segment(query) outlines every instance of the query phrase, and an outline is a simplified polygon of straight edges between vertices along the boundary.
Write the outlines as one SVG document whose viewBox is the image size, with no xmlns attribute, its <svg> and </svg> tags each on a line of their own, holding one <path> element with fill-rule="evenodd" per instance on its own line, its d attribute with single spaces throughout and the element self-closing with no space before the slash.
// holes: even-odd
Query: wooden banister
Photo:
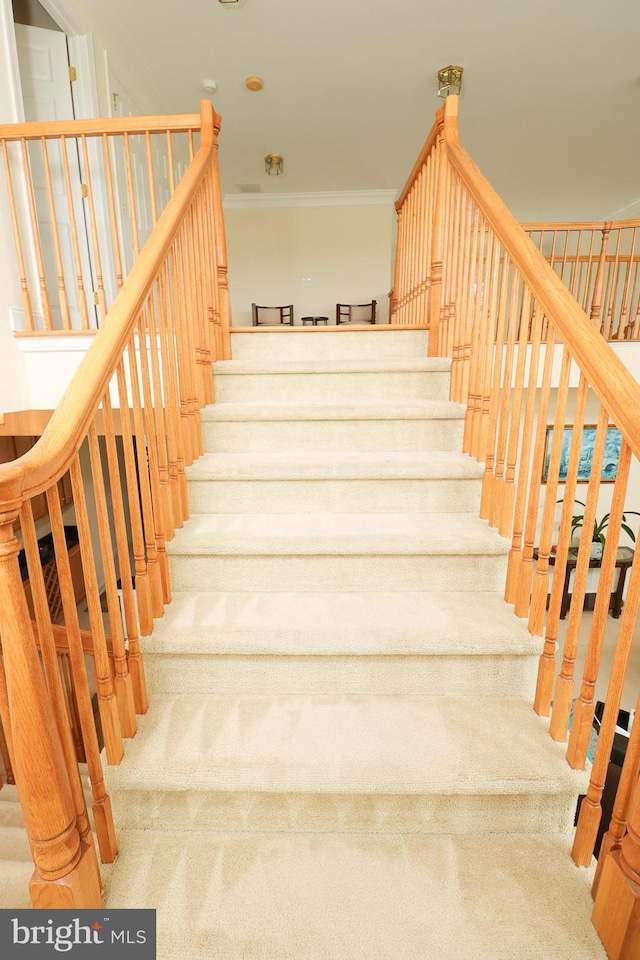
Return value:
<svg viewBox="0 0 640 960">
<path fill-rule="evenodd" d="M 102 862 L 112 862 L 118 850 L 85 665 L 86 653 L 93 656 L 98 707 L 107 763 L 121 761 L 125 738 L 135 736 L 138 714 L 148 709 L 141 635 L 149 633 L 172 595 L 165 545 L 187 514 L 184 468 L 202 449 L 199 409 L 213 398 L 211 362 L 230 353 L 226 256 L 217 161 L 219 118 L 206 100 L 199 116 L 29 125 L 0 129 L 6 158 L 7 142 L 18 141 L 26 159 L 27 141 L 40 140 L 44 151 L 52 141 L 78 137 L 87 163 L 86 136 L 102 139 L 104 170 L 109 170 L 109 135 L 123 135 L 132 230 L 132 248 L 139 253 L 130 138 L 142 132 L 155 225 L 125 280 L 116 241 L 113 256 L 120 291 L 41 437 L 28 452 L 0 468 L 0 713 L 7 770 L 15 775 L 36 867 L 30 890 L 35 907 L 94 907 L 101 903 L 101 881 L 77 766 L 78 755 L 87 762 L 93 799 L 94 824 Z M 186 132 L 191 162 L 177 186 L 171 170 L 171 194 L 156 221 L 157 195 L 150 134 L 166 133 L 171 156 L 171 132 Z M 64 511 L 72 494 L 91 631 L 81 631 L 70 549 Z M 55 597 L 47 591 L 31 501 L 45 494 L 55 559 L 46 561 L 46 576 L 55 580 Z M 24 589 L 14 525 L 20 516 L 35 622 Z M 116 240 L 115 193 L 107 189 L 112 235 Z M 94 207 L 89 204 L 96 265 L 100 263 Z M 65 303 L 65 277 L 58 257 L 59 302 Z M 105 634 L 102 600 L 107 602 L 110 637 Z M 96 303 L 103 315 L 106 305 L 99 292 Z M 78 255 L 74 260 L 81 287 Z M 201 134 L 197 151 L 193 133 Z"/>
</svg>

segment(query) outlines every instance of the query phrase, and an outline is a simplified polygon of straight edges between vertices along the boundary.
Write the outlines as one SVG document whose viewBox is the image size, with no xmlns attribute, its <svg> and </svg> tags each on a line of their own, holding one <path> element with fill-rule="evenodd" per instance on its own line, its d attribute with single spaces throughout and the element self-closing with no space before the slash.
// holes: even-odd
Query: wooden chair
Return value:
<svg viewBox="0 0 640 960">
<path fill-rule="evenodd" d="M 372 300 L 370 303 L 358 304 L 336 304 L 336 325 L 348 323 L 358 324 L 367 323 L 375 324 L 376 320 L 376 300 Z"/>
<path fill-rule="evenodd" d="M 252 303 L 252 322 L 253 326 L 266 325 L 278 325 L 282 324 L 294 326 L 294 318 L 293 305 L 279 306 L 262 306 Z"/>
</svg>

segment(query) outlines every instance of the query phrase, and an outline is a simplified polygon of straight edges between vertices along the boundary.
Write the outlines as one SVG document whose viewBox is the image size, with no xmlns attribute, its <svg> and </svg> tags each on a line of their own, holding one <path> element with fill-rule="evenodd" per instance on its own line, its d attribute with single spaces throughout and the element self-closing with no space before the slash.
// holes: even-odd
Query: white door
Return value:
<svg viewBox="0 0 640 960">
<path fill-rule="evenodd" d="M 58 238 L 71 325 L 75 329 L 83 328 L 77 266 L 74 254 L 71 214 L 65 186 L 65 174 L 61 149 L 58 143 L 49 142 L 48 152 L 53 198 L 53 211 L 49 199 L 41 143 L 30 144 L 29 152 L 45 274 L 55 329 L 63 328 L 63 309 L 56 259 L 55 230 Z M 20 76 L 26 122 L 74 119 L 66 35 L 62 32 L 15 24 Z M 94 300 L 94 290 L 84 205 L 81 189 L 82 181 L 81 166 L 76 143 L 69 140 L 67 148 L 73 207 L 84 299 L 83 307 L 91 327 L 97 326 Z"/>
</svg>

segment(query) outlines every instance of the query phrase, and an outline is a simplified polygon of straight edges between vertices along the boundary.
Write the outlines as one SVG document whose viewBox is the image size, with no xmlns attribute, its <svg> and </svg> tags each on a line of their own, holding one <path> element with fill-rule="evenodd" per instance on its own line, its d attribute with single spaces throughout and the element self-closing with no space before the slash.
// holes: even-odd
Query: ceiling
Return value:
<svg viewBox="0 0 640 960">
<path fill-rule="evenodd" d="M 212 102 L 223 117 L 220 154 L 224 193 L 238 193 L 238 184 L 259 183 L 263 193 L 400 189 L 428 132 L 438 105 L 435 73 L 450 62 L 464 66 L 464 86 L 459 109 L 462 142 L 519 219 L 589 219 L 637 215 L 640 208 L 640 4 L 635 0 L 480 0 L 461 0 L 447 5 L 426 0 L 252 0 L 224 5 L 215 0 L 80 0 L 86 13 L 114 43 L 129 74 L 146 93 L 145 108 L 160 112 L 194 112 L 202 95 L 201 80 L 211 77 L 219 85 Z M 278 178 L 266 175 L 262 158 L 269 151 L 284 155 L 285 174 Z M 261 75 L 265 88 L 256 94 L 245 89 L 245 77 Z"/>
</svg>

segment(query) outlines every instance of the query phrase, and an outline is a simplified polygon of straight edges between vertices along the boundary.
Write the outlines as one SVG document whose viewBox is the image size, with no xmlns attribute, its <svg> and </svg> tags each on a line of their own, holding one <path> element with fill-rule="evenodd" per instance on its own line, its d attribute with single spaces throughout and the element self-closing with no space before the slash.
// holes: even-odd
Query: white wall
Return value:
<svg viewBox="0 0 640 960">
<path fill-rule="evenodd" d="M 379 322 L 388 322 L 388 294 L 391 287 L 391 260 L 392 238 L 395 227 L 395 213 L 392 203 L 356 206 L 321 206 L 267 209 L 225 209 L 232 316 L 234 325 L 249 325 L 251 321 L 251 302 L 266 305 L 294 304 L 294 314 L 297 320 L 304 315 L 324 315 L 335 319 L 335 302 L 356 303 L 377 300 Z M 311 284 L 305 285 L 302 278 L 310 278 Z"/>
</svg>

